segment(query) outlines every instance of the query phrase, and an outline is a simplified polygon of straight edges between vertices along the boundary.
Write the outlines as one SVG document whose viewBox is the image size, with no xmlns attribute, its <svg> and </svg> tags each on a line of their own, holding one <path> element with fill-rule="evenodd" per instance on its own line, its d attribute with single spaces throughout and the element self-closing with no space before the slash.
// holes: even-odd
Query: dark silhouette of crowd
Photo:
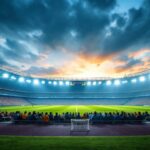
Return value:
<svg viewBox="0 0 150 150">
<path fill-rule="evenodd" d="M 146 120 L 150 119 L 150 114 L 147 112 L 137 112 L 133 113 L 121 112 L 107 112 L 103 113 L 99 112 L 83 113 L 85 114 L 66 112 L 67 113 L 58 114 L 60 113 L 55 113 L 49 112 L 51 113 L 45 112 L 38 112 L 32 111 L 34 112 L 28 112 L 26 111 L 22 113 L 22 112 L 17 111 L 15 112 L 0 112 L 0 121 L 9 121 L 11 120 L 17 123 L 17 122 L 32 123 L 70 123 L 71 119 L 89 119 L 91 123 L 123 123 L 138 122 L 142 122 L 145 120 Z"/>
</svg>

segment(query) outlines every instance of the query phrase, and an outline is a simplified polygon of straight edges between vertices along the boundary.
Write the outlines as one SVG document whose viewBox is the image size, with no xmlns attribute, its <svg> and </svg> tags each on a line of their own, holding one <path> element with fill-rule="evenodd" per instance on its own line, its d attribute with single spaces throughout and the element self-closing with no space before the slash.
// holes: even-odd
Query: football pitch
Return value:
<svg viewBox="0 0 150 150">
<path fill-rule="evenodd" d="M 148 150 L 150 146 L 150 136 L 101 136 L 97 137 L 91 136 L 80 136 L 72 137 L 68 136 L 64 137 L 60 136 L 58 137 L 50 136 L 52 137 L 44 136 L 46 137 L 36 136 L 0 136 L 0 149 L 3 150 L 24 150 L 28 149 L 37 150 L 77 150 L 84 150 L 82 149 L 91 150 L 144 150 Z M 126 106 L 114 105 L 116 106 L 106 105 L 52 105 L 48 106 L 48 105 L 43 106 L 37 105 L 35 106 L 0 106 L 0 111 L 4 111 L 11 112 L 19 111 L 23 112 L 25 111 L 30 112 L 34 111 L 41 112 L 51 112 L 55 113 L 56 112 L 60 113 L 67 112 L 78 112 L 82 113 L 87 112 L 95 112 L 93 111 L 102 112 L 122 112 L 120 111 L 129 112 L 144 112 L 146 111 L 150 113 L 150 106 Z"/>
<path fill-rule="evenodd" d="M 150 136 L 140 136 L 122 137 L 116 136 L 118 137 L 27 137 L 7 136 L 0 136 L 0 149 L 3 150 L 25 150 L 29 149 L 36 150 L 111 150 L 149 150 L 150 144 Z"/>
<path fill-rule="evenodd" d="M 150 106 L 132 106 L 114 105 L 37 105 L 33 106 L 0 106 L 0 111 L 14 112 L 17 111 L 23 112 L 25 111 L 30 112 L 34 111 L 39 112 L 51 112 L 55 113 L 57 112 L 61 114 L 61 113 L 66 112 L 73 112 L 75 113 L 80 112 L 82 114 L 88 112 L 121 112 L 121 111 L 128 112 L 144 112 L 146 111 L 150 113 Z"/>
</svg>

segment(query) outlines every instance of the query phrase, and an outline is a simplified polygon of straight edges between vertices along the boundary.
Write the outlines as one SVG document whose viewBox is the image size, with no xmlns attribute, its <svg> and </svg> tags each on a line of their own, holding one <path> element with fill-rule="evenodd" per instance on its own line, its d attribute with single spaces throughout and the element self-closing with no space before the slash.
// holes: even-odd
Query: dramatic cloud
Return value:
<svg viewBox="0 0 150 150">
<path fill-rule="evenodd" d="M 116 22 L 116 25 L 113 27 L 111 27 L 109 33 L 110 31 L 111 35 L 105 39 L 103 44 L 105 51 L 105 53 L 108 53 L 122 51 L 131 48 L 137 48 L 135 49 L 141 48 L 139 47 L 145 48 L 150 46 L 149 44 L 150 32 L 149 26 L 150 22 L 150 8 L 149 10 L 150 4 L 148 0 L 146 2 L 145 0 L 143 4 L 139 9 L 131 8 L 128 12 L 128 14 L 123 14 L 122 16 L 119 14 L 112 15 L 112 20 Z"/>
<path fill-rule="evenodd" d="M 116 5 L 116 0 L 102 0 L 104 1 L 98 0 L 87 0 L 87 1 L 89 4 L 90 5 L 93 7 L 97 8 L 101 10 L 109 10 L 115 7 Z"/>
<path fill-rule="evenodd" d="M 51 67 L 46 68 L 38 67 L 33 67 L 35 66 L 32 67 L 26 71 L 27 74 L 32 75 L 33 74 L 38 77 L 40 76 L 44 76 L 48 77 L 48 75 L 52 75 L 55 74 L 53 75 L 57 74 L 57 70 L 56 72 L 55 68 Z"/>
<path fill-rule="evenodd" d="M 23 1 L 17 0 L 0 0 L 0 67 L 29 74 L 37 77 L 64 76 L 80 76 L 84 77 L 101 76 L 109 76 L 113 74 L 123 74 L 139 72 L 149 68 L 150 64 L 149 55 L 150 57 L 150 30 L 149 26 L 150 22 L 150 0 L 140 0 L 139 3 L 132 0 L 128 0 L 125 2 L 126 6 L 121 13 L 122 3 L 120 0 L 38 0 L 27 0 Z"/>
</svg>

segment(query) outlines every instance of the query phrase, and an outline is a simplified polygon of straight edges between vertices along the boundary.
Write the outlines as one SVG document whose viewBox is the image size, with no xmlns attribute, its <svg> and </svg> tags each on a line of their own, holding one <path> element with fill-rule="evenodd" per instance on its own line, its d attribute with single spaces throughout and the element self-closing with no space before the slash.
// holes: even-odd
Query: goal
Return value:
<svg viewBox="0 0 150 150">
<path fill-rule="evenodd" d="M 71 119 L 71 132 L 89 132 L 90 130 L 89 123 L 89 119 Z"/>
</svg>

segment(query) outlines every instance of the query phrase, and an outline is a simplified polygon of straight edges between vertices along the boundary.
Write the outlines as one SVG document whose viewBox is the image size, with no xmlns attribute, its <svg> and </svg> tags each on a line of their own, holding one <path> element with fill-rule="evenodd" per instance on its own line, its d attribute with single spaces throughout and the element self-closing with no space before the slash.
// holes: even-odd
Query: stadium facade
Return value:
<svg viewBox="0 0 150 150">
<path fill-rule="evenodd" d="M 14 73 L 4 70 L 0 70 L 0 105 L 55 105 L 59 104 L 64 105 L 77 104 L 109 105 L 150 105 L 150 70 L 141 73 L 135 74 L 130 75 L 118 78 L 102 78 L 80 79 L 76 79 L 54 78 L 47 79 L 35 78 L 20 74 Z"/>
</svg>

